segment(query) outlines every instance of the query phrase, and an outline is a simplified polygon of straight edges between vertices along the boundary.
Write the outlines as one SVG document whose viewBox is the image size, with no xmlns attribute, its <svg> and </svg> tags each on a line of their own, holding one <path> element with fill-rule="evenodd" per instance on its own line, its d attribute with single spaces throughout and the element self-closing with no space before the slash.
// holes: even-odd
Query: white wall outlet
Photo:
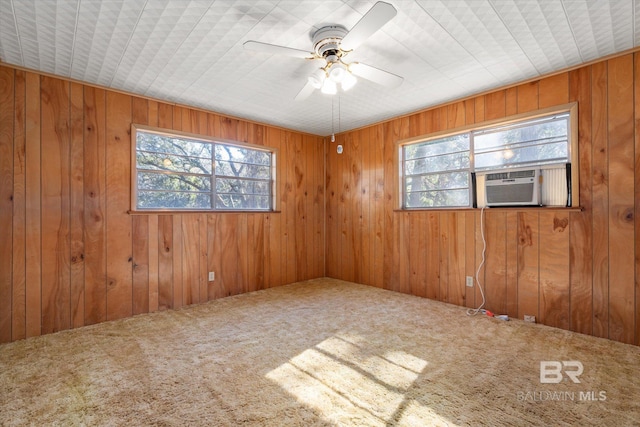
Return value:
<svg viewBox="0 0 640 427">
<path fill-rule="evenodd" d="M 469 287 L 473 287 L 474 285 L 474 278 L 471 276 L 466 276 L 466 286 Z"/>
<path fill-rule="evenodd" d="M 532 323 L 536 323 L 536 319 L 534 315 L 524 315 L 524 321 L 527 322 Z"/>
<path fill-rule="evenodd" d="M 208 275 L 208 281 L 210 281 L 210 282 L 215 280 L 215 272 L 209 272 Z"/>
</svg>

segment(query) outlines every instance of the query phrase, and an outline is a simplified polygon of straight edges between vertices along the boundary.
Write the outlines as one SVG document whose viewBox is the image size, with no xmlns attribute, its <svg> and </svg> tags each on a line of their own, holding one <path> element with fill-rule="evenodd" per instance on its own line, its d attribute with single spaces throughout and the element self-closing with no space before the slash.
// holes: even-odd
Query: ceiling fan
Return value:
<svg viewBox="0 0 640 427">
<path fill-rule="evenodd" d="M 308 78 L 308 82 L 296 96 L 295 100 L 302 100 L 308 97 L 314 90 L 318 89 L 327 94 L 336 94 L 338 83 L 343 90 L 348 90 L 357 82 L 357 76 L 387 87 L 396 87 L 402 83 L 403 78 L 394 74 L 362 63 L 345 61 L 345 57 L 394 17 L 397 11 L 390 3 L 379 1 L 349 30 L 340 25 L 328 25 L 316 30 L 312 37 L 313 52 L 255 41 L 246 41 L 243 45 L 245 49 L 271 54 L 278 54 L 302 59 L 317 60 L 325 60 L 324 65 L 313 72 Z"/>
</svg>

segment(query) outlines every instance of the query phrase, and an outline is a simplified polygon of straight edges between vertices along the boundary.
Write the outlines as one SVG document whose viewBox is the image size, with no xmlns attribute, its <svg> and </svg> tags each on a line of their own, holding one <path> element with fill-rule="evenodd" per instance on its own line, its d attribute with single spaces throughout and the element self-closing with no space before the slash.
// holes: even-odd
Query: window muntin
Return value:
<svg viewBox="0 0 640 427">
<path fill-rule="evenodd" d="M 540 166 L 554 164 L 563 164 L 571 162 L 571 113 L 567 111 L 521 120 L 504 125 L 500 124 L 479 129 L 472 129 L 463 133 L 403 144 L 400 145 L 401 181 L 400 189 L 402 194 L 401 209 L 413 209 L 443 207 L 471 207 L 472 198 L 471 173 L 515 167 Z"/>
<path fill-rule="evenodd" d="M 161 131 L 134 127 L 135 147 L 133 202 L 133 210 L 248 210 L 269 211 L 274 209 L 274 199 L 275 153 L 269 150 L 243 144 L 200 139 Z"/>
</svg>

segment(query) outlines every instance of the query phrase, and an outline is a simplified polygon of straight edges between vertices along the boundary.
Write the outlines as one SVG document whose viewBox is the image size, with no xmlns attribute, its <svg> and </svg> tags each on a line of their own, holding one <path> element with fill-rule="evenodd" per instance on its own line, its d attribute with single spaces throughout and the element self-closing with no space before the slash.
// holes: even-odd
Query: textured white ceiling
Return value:
<svg viewBox="0 0 640 427">
<path fill-rule="evenodd" d="M 375 0 L 9 0 L 0 0 L 0 61 L 48 73 L 300 131 L 323 135 L 355 128 L 473 94 L 556 71 L 639 46 L 640 40 L 638 0 L 387 0 L 399 11 L 395 17 L 348 56 L 350 60 L 362 62 L 405 77 L 402 85 L 391 90 L 362 79 L 351 91 L 331 97 L 317 91 L 304 101 L 293 101 L 309 74 L 322 63 L 243 50 L 244 41 L 253 40 L 312 51 L 311 33 L 326 24 L 338 24 L 350 29 L 375 4 Z"/>
</svg>

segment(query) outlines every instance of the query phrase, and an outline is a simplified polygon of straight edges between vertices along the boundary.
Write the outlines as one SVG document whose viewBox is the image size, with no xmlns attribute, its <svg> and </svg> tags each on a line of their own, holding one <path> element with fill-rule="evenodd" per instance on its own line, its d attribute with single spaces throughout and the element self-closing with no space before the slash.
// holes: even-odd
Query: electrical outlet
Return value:
<svg viewBox="0 0 640 427">
<path fill-rule="evenodd" d="M 466 286 L 469 287 L 473 287 L 474 285 L 474 278 L 471 276 L 466 276 Z"/>
<path fill-rule="evenodd" d="M 534 315 L 524 315 L 524 321 L 527 322 L 532 323 L 536 323 L 536 319 Z"/>
<path fill-rule="evenodd" d="M 209 272 L 208 275 L 208 279 L 210 282 L 215 280 L 215 273 L 213 272 Z"/>
</svg>

